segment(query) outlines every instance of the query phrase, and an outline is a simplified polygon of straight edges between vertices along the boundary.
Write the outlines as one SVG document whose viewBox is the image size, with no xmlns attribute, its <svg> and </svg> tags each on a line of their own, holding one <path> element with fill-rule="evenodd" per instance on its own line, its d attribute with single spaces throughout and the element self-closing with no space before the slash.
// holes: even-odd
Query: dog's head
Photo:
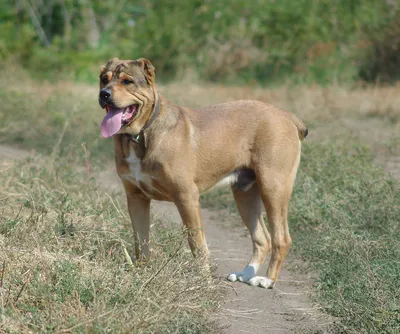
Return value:
<svg viewBox="0 0 400 334">
<path fill-rule="evenodd" d="M 114 58 L 101 67 L 100 77 L 99 75 L 100 82 L 99 105 L 106 110 L 106 115 L 101 125 L 101 134 L 106 138 L 110 137 L 116 134 L 128 133 L 133 135 L 139 133 L 150 116 L 155 104 L 156 94 L 156 89 L 154 84 L 155 78 L 155 69 L 149 60 L 143 58 L 136 60 L 121 60 Z"/>
</svg>

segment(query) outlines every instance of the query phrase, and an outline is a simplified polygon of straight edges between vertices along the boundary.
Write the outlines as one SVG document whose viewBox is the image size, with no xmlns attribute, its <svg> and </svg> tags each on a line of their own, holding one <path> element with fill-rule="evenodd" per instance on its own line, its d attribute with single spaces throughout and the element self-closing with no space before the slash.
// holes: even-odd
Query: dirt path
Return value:
<svg viewBox="0 0 400 334">
<path fill-rule="evenodd" d="M 227 294 L 222 306 L 222 313 L 215 316 L 217 320 L 225 329 L 225 333 L 263 333 L 318 332 L 324 332 L 325 325 L 317 320 L 322 320 L 318 310 L 314 308 L 308 297 L 310 282 L 305 276 L 300 277 L 282 268 L 279 282 L 274 290 L 267 290 L 237 282 L 233 283 L 224 280 L 231 271 L 241 271 L 246 264 L 251 254 L 251 241 L 247 234 L 245 229 L 235 225 L 228 221 L 220 219 L 218 212 L 213 212 L 202 208 L 202 216 L 212 260 L 216 262 L 218 266 L 217 272 L 221 280 L 226 282 Z M 173 204 L 162 202 L 153 204 L 153 210 L 169 218 L 180 222 L 179 214 Z M 265 274 L 266 264 L 260 270 L 260 275 Z"/>
<path fill-rule="evenodd" d="M 206 232 L 207 241 L 211 252 L 211 258 L 217 265 L 217 273 L 227 290 L 226 297 L 222 304 L 221 312 L 215 315 L 215 321 L 224 328 L 224 333 L 291 333 L 305 332 L 322 333 L 326 332 L 330 321 L 328 317 L 319 312 L 309 300 L 310 278 L 303 275 L 293 273 L 286 270 L 284 265 L 280 275 L 280 279 L 273 290 L 267 290 L 238 282 L 230 283 L 224 279 L 231 272 L 240 270 L 246 265 L 251 253 L 251 241 L 246 232 L 245 228 L 226 220 L 222 220 L 218 212 L 202 209 L 202 216 Z M 175 206 L 169 203 L 152 201 L 152 213 L 180 223 L 180 218 Z M 110 169 L 100 175 L 97 179 L 101 181 L 101 186 L 110 191 L 123 191 L 114 169 Z M 0 145 L 0 163 L 29 156 L 28 152 L 12 148 L 8 146 Z M 265 273 L 266 264 L 260 270 L 260 274 Z M 286 264 L 292 259 L 287 259 Z"/>
</svg>

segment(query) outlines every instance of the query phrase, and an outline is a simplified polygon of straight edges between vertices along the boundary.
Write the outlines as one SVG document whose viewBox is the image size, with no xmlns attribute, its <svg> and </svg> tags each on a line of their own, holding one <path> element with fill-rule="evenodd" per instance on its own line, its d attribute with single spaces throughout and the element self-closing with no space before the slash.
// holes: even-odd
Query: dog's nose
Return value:
<svg viewBox="0 0 400 334">
<path fill-rule="evenodd" d="M 111 91 L 108 89 L 102 89 L 99 94 L 100 98 L 101 99 L 106 102 L 110 100 L 111 96 Z"/>
</svg>

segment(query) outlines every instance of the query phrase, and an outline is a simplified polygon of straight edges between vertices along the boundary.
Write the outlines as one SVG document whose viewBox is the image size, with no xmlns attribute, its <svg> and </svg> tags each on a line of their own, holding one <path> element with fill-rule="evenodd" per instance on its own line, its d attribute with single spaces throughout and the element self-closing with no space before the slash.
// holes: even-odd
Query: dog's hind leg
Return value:
<svg viewBox="0 0 400 334">
<path fill-rule="evenodd" d="M 281 171 L 273 173 L 271 170 L 261 171 L 257 174 L 258 178 L 258 182 L 262 199 L 267 212 L 269 229 L 271 233 L 272 249 L 271 258 L 267 272 L 267 277 L 255 276 L 247 282 L 251 285 L 254 285 L 266 288 L 273 288 L 278 277 L 281 266 L 292 244 L 291 238 L 289 233 L 288 220 L 288 206 L 300 158 L 300 150 L 296 159 L 289 173 L 285 173 Z"/>
<path fill-rule="evenodd" d="M 262 217 L 263 207 L 258 185 L 254 184 L 248 191 L 241 191 L 235 186 L 232 187 L 233 194 L 241 217 L 244 223 L 247 227 L 250 233 L 253 245 L 253 252 L 249 262 L 241 272 L 233 272 L 228 276 L 228 280 L 233 281 L 239 281 L 248 282 L 251 278 L 255 276 L 258 269 L 263 263 L 271 245 L 270 237 Z"/>
</svg>

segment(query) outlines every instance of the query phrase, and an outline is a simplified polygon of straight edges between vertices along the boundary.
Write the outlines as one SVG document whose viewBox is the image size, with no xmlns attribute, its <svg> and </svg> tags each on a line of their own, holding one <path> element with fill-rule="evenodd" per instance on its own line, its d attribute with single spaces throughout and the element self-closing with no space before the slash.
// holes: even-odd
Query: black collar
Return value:
<svg viewBox="0 0 400 334">
<path fill-rule="evenodd" d="M 139 142 L 145 130 L 150 127 L 150 126 L 153 122 L 159 113 L 160 109 L 160 97 L 157 93 L 157 100 L 156 104 L 154 108 L 154 111 L 152 115 L 147 121 L 143 127 L 137 135 L 132 135 L 130 138 L 131 140 L 137 144 L 141 144 Z"/>
</svg>

